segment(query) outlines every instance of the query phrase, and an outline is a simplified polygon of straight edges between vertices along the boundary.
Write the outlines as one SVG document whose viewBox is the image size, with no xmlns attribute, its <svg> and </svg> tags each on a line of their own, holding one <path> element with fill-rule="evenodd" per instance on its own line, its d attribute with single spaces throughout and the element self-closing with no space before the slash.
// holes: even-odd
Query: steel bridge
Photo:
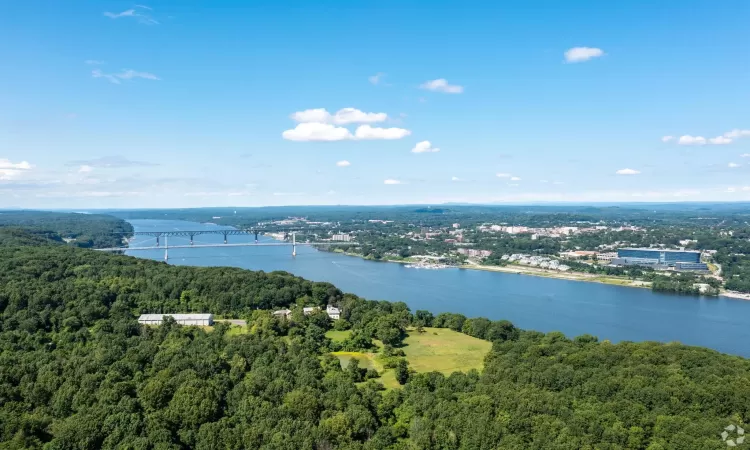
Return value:
<svg viewBox="0 0 750 450">
<path fill-rule="evenodd" d="M 223 230 L 199 230 L 193 231 L 185 230 L 163 231 L 140 231 L 129 233 L 135 236 L 150 236 L 155 238 L 155 245 L 138 247 L 118 247 L 97 249 L 98 251 L 109 252 L 134 251 L 158 250 L 163 249 L 165 253 L 164 260 L 168 262 L 169 258 L 168 249 L 189 248 L 237 247 L 292 246 L 292 256 L 296 257 L 296 249 L 297 245 L 312 246 L 334 246 L 338 245 L 359 246 L 356 242 L 338 241 L 331 241 L 296 243 L 296 232 L 302 229 L 270 229 L 266 230 L 250 229 L 225 229 Z M 275 231 L 284 234 L 282 242 L 268 242 L 260 243 L 257 236 L 261 233 Z M 223 235 L 223 243 L 195 244 L 195 237 L 201 235 Z M 239 235 L 254 235 L 255 243 L 237 243 L 233 244 L 228 242 L 228 236 L 236 236 Z M 189 245 L 168 245 L 168 237 L 181 237 L 189 239 Z M 160 246 L 160 240 L 163 236 L 165 246 Z"/>
</svg>

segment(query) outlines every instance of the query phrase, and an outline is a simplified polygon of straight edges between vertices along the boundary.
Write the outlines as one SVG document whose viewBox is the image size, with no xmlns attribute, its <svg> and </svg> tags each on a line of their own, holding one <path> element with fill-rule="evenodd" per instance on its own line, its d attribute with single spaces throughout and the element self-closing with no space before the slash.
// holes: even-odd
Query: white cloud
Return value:
<svg viewBox="0 0 750 450">
<path fill-rule="evenodd" d="M 411 134 L 411 131 L 400 128 L 382 128 L 372 127 L 369 125 L 360 125 L 355 132 L 355 139 L 362 140 L 374 140 L 378 139 L 389 140 L 400 139 Z"/>
<path fill-rule="evenodd" d="M 521 181 L 521 178 L 516 176 L 514 176 L 509 179 L 512 181 Z"/>
<path fill-rule="evenodd" d="M 386 179 L 385 181 L 384 179 L 384 184 L 389 185 L 396 185 L 401 184 L 401 181 L 394 179 Z"/>
<path fill-rule="evenodd" d="M 432 146 L 430 142 L 425 140 L 425 141 L 418 142 L 415 146 L 411 151 L 411 152 L 416 153 L 422 153 L 439 152 L 440 150 L 439 148 L 433 147 Z"/>
<path fill-rule="evenodd" d="M 750 191 L 750 186 L 745 186 L 741 188 L 743 192 L 744 191 Z"/>
<path fill-rule="evenodd" d="M 92 77 L 97 78 L 103 78 L 115 84 L 121 84 L 121 80 L 131 80 L 135 78 L 139 78 L 151 80 L 160 80 L 159 76 L 146 72 L 140 72 L 129 69 L 125 69 L 118 73 L 105 73 L 98 69 L 94 69 L 92 72 Z"/>
<path fill-rule="evenodd" d="M 745 153 L 741 155 L 740 156 L 744 158 L 745 157 L 750 157 L 750 153 Z"/>
<path fill-rule="evenodd" d="M 661 138 L 662 142 L 669 142 L 674 140 L 675 139 L 674 136 L 664 136 Z"/>
<path fill-rule="evenodd" d="M 148 6 L 139 4 L 135 4 L 134 6 L 138 8 L 140 8 L 152 11 L 154 9 Z"/>
<path fill-rule="evenodd" d="M 621 169 L 616 171 L 616 174 L 621 175 L 635 175 L 640 174 L 640 171 L 632 169 L 626 168 L 625 169 Z"/>
<path fill-rule="evenodd" d="M 420 85 L 420 88 L 432 91 L 447 93 L 452 94 L 457 94 L 462 93 L 464 89 L 463 86 L 457 85 L 452 85 L 448 83 L 446 79 L 440 79 L 430 80 Z"/>
<path fill-rule="evenodd" d="M 30 170 L 34 167 L 26 161 L 23 161 L 19 163 L 13 163 L 7 159 L 0 159 L 0 180 L 10 180 L 15 178 L 20 175 L 26 171 Z"/>
<path fill-rule="evenodd" d="M 549 181 L 547 180 L 540 180 L 540 183 L 549 183 Z"/>
<path fill-rule="evenodd" d="M 736 192 L 736 188 L 732 187 L 729 187 L 724 191 L 728 193 L 732 193 Z"/>
<path fill-rule="evenodd" d="M 582 62 L 590 60 L 590 59 L 600 57 L 604 55 L 604 51 L 599 48 L 585 47 L 575 47 L 567 50 L 564 55 L 567 62 L 571 63 Z"/>
<path fill-rule="evenodd" d="M 380 72 L 372 76 L 368 77 L 369 82 L 373 84 L 374 85 L 378 85 L 386 75 L 385 73 Z"/>
<path fill-rule="evenodd" d="M 107 17 L 112 19 L 127 18 L 132 18 L 137 19 L 139 23 L 143 24 L 152 25 L 157 25 L 160 23 L 154 19 L 147 13 L 139 12 L 134 9 L 129 9 L 118 13 L 108 12 L 104 12 L 103 15 Z M 135 5 L 136 7 L 147 10 L 152 10 L 148 7 L 143 5 Z"/>
<path fill-rule="evenodd" d="M 554 181 L 553 184 L 556 185 L 561 185 L 565 184 L 564 182 L 560 181 Z"/>
<path fill-rule="evenodd" d="M 78 171 L 80 173 L 89 173 L 93 171 L 93 167 L 88 165 L 81 165 Z"/>
<path fill-rule="evenodd" d="M 497 173 L 496 176 L 500 178 L 510 178 L 512 175 L 508 173 Z"/>
<path fill-rule="evenodd" d="M 370 113 L 364 112 L 355 108 L 347 107 L 339 110 L 333 115 L 323 108 L 310 109 L 296 112 L 290 115 L 291 119 L 297 122 L 304 123 L 314 122 L 321 123 L 331 123 L 341 125 L 356 123 L 374 123 L 387 121 L 388 117 L 386 113 Z"/>
<path fill-rule="evenodd" d="M 353 138 L 352 134 L 348 129 L 324 123 L 311 122 L 309 123 L 301 123 L 291 130 L 287 130 L 282 133 L 282 137 L 287 140 L 296 141 L 334 141 L 349 140 Z"/>
<path fill-rule="evenodd" d="M 336 166 L 341 167 L 348 167 L 352 164 L 350 162 L 346 160 L 341 160 L 343 161 L 338 161 L 336 164 Z"/>
<path fill-rule="evenodd" d="M 367 113 L 354 108 L 343 108 L 336 112 L 333 118 L 333 122 L 341 125 L 353 123 L 374 123 L 387 121 L 388 117 L 386 113 Z"/>
<path fill-rule="evenodd" d="M 304 192 L 277 192 L 272 194 L 275 196 L 297 196 L 306 195 L 306 193 Z"/>
<path fill-rule="evenodd" d="M 679 138 L 678 143 L 680 145 L 705 145 L 707 141 L 704 137 L 700 136 L 683 135 Z"/>
<path fill-rule="evenodd" d="M 7 159 L 0 159 L 0 169 L 23 170 L 29 170 L 33 168 L 31 164 L 26 161 L 23 161 L 19 163 L 13 163 Z"/>
<path fill-rule="evenodd" d="M 454 176 L 452 178 L 451 176 L 451 181 L 456 182 L 457 182 L 462 180 L 458 177 Z"/>
<path fill-rule="evenodd" d="M 709 141 L 711 144 L 718 145 L 724 145 L 732 143 L 732 139 L 723 136 L 719 136 L 714 138 L 710 138 Z"/>
<path fill-rule="evenodd" d="M 135 17 L 137 12 L 133 9 L 129 9 L 119 13 L 106 12 L 105 11 L 104 16 L 114 19 L 115 19 L 123 17 Z"/>
<path fill-rule="evenodd" d="M 728 165 L 729 168 L 736 168 L 741 166 L 742 165 L 732 162 L 731 161 Z"/>
<path fill-rule="evenodd" d="M 747 130 L 735 129 L 731 131 L 726 133 L 725 132 L 723 136 L 730 139 L 735 139 L 743 137 L 750 137 L 750 130 Z"/>
<path fill-rule="evenodd" d="M 105 62 L 100 60 L 87 60 L 83 62 L 88 65 L 101 65 L 105 64 Z"/>
</svg>

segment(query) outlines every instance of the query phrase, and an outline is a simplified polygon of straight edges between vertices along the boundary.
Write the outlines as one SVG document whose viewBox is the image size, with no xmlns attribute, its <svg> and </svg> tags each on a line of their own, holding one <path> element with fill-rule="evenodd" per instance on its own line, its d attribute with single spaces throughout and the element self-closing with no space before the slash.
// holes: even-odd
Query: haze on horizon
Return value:
<svg viewBox="0 0 750 450">
<path fill-rule="evenodd" d="M 612 3 L 584 0 L 561 3 L 537 0 L 510 5 L 501 3 L 469 7 L 439 0 L 426 9 L 416 1 L 384 2 L 376 8 L 336 2 L 280 2 L 260 5 L 234 0 L 132 3 L 121 1 L 58 3 L 31 0 L 9 3 L 0 19 L 0 37 L 5 62 L 0 80 L 0 208 L 141 208 L 291 205 L 375 205 L 465 203 L 553 203 L 725 201 L 750 201 L 750 98 L 747 18 L 750 4 L 742 0 L 712 2 L 708 0 Z"/>
</svg>

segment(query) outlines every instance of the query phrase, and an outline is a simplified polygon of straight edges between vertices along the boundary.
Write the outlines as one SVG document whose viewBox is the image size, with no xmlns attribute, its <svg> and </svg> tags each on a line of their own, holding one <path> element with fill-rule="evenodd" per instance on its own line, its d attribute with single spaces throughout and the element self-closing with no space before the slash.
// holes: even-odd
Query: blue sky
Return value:
<svg viewBox="0 0 750 450">
<path fill-rule="evenodd" d="M 356 2 L 149 1 L 144 3 L 97 0 L 66 2 L 28 0 L 6 4 L 0 22 L 0 207 L 47 208 L 241 206 L 316 204 L 386 204 L 460 202 L 548 202 L 750 200 L 750 30 L 750 3 L 744 0 L 704 1 L 593 1 L 429 2 L 400 1 Z"/>
</svg>

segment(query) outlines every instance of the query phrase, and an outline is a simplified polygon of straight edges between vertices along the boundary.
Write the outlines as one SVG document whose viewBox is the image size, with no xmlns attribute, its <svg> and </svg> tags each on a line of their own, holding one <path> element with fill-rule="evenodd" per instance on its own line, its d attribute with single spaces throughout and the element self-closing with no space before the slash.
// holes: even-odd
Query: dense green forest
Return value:
<svg viewBox="0 0 750 450">
<path fill-rule="evenodd" d="M 34 211 L 0 211 L 0 228 L 22 228 L 32 234 L 39 235 L 44 239 L 62 242 L 67 242 L 74 246 L 88 248 L 118 247 L 122 245 L 122 239 L 128 237 L 133 231 L 132 226 L 123 220 L 108 215 L 96 214 L 80 214 Z M 6 238 L 10 236 L 6 233 Z"/>
<path fill-rule="evenodd" d="M 493 449 L 718 449 L 727 447 L 718 434 L 730 423 L 740 425 L 750 420 L 750 361 L 706 349 L 675 344 L 600 342 L 588 335 L 570 339 L 560 334 L 517 330 L 509 322 L 408 310 L 403 303 L 366 301 L 325 283 L 313 283 L 285 273 L 262 273 L 230 268 L 175 267 L 158 262 L 51 244 L 36 234 L 6 229 L 0 257 L 0 448 L 105 449 Z M 385 390 L 367 374 L 342 366 L 326 353 L 342 345 L 360 348 L 379 338 L 397 358 L 405 327 L 443 326 L 494 342 L 482 373 L 410 373 L 404 359 L 394 363 L 403 388 Z M 170 323 L 152 328 L 139 326 L 136 319 L 141 312 L 202 311 L 248 318 L 249 333 L 232 336 L 225 324 L 209 330 Z M 335 325 L 324 314 L 300 315 L 297 306 L 291 320 L 273 318 L 269 310 L 289 305 L 324 305 L 330 303 L 341 306 L 343 318 L 334 326 L 352 329 L 352 338 L 340 345 L 326 339 L 324 332 Z"/>
</svg>

